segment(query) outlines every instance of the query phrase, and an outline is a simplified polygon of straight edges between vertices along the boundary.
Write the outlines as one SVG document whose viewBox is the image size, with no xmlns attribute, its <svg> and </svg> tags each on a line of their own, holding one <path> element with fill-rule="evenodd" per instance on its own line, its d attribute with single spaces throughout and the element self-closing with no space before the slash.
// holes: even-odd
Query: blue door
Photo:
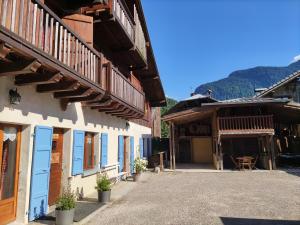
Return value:
<svg viewBox="0 0 300 225">
<path fill-rule="evenodd" d="M 130 166 L 131 174 L 135 173 L 134 172 L 134 137 L 130 137 Z"/>
<path fill-rule="evenodd" d="M 144 152 L 143 154 L 144 151 L 143 138 L 139 138 L 139 143 L 140 149 L 139 147 L 140 151 L 140 158 L 143 158 L 144 154 L 143 156 Z"/>
<path fill-rule="evenodd" d="M 102 133 L 101 138 L 101 168 L 107 165 L 108 161 L 107 159 L 108 143 L 108 134 L 106 133 Z"/>
<path fill-rule="evenodd" d="M 53 128 L 41 126 L 37 126 L 35 129 L 35 133 L 33 155 L 32 163 L 31 184 L 30 202 L 29 217 L 29 221 L 31 221 L 42 216 L 46 214 L 48 209 L 48 198 L 49 188 L 50 166 L 50 160 L 52 148 L 52 144 Z"/>
<path fill-rule="evenodd" d="M 121 134 L 118 138 L 118 156 L 119 166 L 120 164 L 119 169 L 119 173 L 123 171 L 124 167 L 124 138 Z"/>
<path fill-rule="evenodd" d="M 83 166 L 84 154 L 84 150 L 85 132 L 83 131 L 75 130 L 73 134 L 73 151 L 72 170 L 72 174 L 73 176 L 78 175 L 83 173 Z"/>
</svg>

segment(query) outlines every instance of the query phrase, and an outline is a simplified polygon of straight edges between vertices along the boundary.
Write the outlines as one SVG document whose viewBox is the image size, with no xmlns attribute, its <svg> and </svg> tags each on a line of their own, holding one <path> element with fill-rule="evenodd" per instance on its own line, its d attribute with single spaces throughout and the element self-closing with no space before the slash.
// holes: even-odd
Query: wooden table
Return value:
<svg viewBox="0 0 300 225">
<path fill-rule="evenodd" d="M 253 163 L 251 162 L 255 159 L 251 156 L 242 156 L 244 157 L 239 157 L 235 158 L 237 159 L 239 169 L 245 170 L 245 166 L 250 170 L 252 170 Z"/>
</svg>

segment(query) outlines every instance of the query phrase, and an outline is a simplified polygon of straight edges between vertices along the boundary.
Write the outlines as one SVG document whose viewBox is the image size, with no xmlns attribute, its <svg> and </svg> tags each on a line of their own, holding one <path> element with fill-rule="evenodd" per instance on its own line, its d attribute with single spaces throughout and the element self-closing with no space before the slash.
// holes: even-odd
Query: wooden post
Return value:
<svg viewBox="0 0 300 225">
<path fill-rule="evenodd" d="M 217 168 L 215 169 L 220 170 L 219 155 L 219 145 L 218 140 L 217 138 L 215 145 L 216 150 L 215 148 L 216 152 L 215 151 L 216 162 L 216 166 Z"/>
<path fill-rule="evenodd" d="M 272 170 L 273 169 L 272 164 L 272 160 L 271 147 L 271 143 L 268 139 L 268 136 L 266 136 L 267 151 L 268 153 L 268 160 L 269 170 Z"/>
<path fill-rule="evenodd" d="M 274 137 L 272 134 L 270 137 L 270 149 L 271 157 L 272 165 L 272 169 L 274 170 L 278 169 L 276 167 L 276 159 L 275 152 L 274 141 Z"/>
<path fill-rule="evenodd" d="M 219 147 L 220 145 L 219 152 L 219 158 L 220 166 L 220 170 L 223 170 L 223 158 L 222 143 L 220 138 L 220 143 Z"/>
<path fill-rule="evenodd" d="M 172 123 L 169 123 L 169 145 L 170 161 L 170 169 L 173 170 L 173 157 L 172 148 L 173 150 L 172 145 L 172 128 L 171 130 Z"/>
<path fill-rule="evenodd" d="M 173 156 L 173 169 L 176 170 L 176 149 L 175 145 L 176 147 L 175 142 L 175 127 L 173 122 L 172 125 L 172 140 Z"/>
</svg>

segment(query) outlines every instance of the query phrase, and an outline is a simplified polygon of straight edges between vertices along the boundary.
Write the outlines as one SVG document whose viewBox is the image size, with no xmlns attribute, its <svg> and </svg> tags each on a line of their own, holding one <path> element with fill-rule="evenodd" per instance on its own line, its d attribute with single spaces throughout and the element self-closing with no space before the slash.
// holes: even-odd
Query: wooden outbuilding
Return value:
<svg viewBox="0 0 300 225">
<path fill-rule="evenodd" d="M 250 98 L 244 98 L 221 101 L 217 101 L 209 95 L 206 96 L 197 94 L 185 100 L 180 102 L 164 115 L 163 120 L 169 123 L 170 131 L 170 161 L 171 169 L 176 169 L 176 163 L 186 163 L 209 164 L 213 165 L 215 169 L 219 170 L 228 169 L 253 169 L 257 168 L 270 170 L 275 169 L 282 162 L 282 158 L 286 158 L 300 157 L 300 73 L 296 72 L 267 89 L 262 89 L 260 93 Z"/>
</svg>

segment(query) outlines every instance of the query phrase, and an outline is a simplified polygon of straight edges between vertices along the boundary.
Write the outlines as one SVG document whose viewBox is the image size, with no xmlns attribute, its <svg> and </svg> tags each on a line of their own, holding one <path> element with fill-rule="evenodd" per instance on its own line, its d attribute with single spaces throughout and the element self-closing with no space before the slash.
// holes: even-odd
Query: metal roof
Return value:
<svg viewBox="0 0 300 225">
<path fill-rule="evenodd" d="M 229 105 L 246 104 L 256 104 L 275 103 L 286 103 L 290 102 L 290 99 L 286 98 L 236 98 L 238 99 L 233 99 L 227 100 L 211 103 L 204 103 L 201 105 L 206 106 L 212 106 L 225 105 Z"/>
<path fill-rule="evenodd" d="M 298 77 L 300 77 L 300 71 L 298 71 L 290 75 L 285 78 L 274 84 L 268 88 L 255 95 L 254 98 L 260 98 L 264 96 L 270 92 L 289 82 L 290 81 L 291 81 L 297 78 Z"/>
</svg>

